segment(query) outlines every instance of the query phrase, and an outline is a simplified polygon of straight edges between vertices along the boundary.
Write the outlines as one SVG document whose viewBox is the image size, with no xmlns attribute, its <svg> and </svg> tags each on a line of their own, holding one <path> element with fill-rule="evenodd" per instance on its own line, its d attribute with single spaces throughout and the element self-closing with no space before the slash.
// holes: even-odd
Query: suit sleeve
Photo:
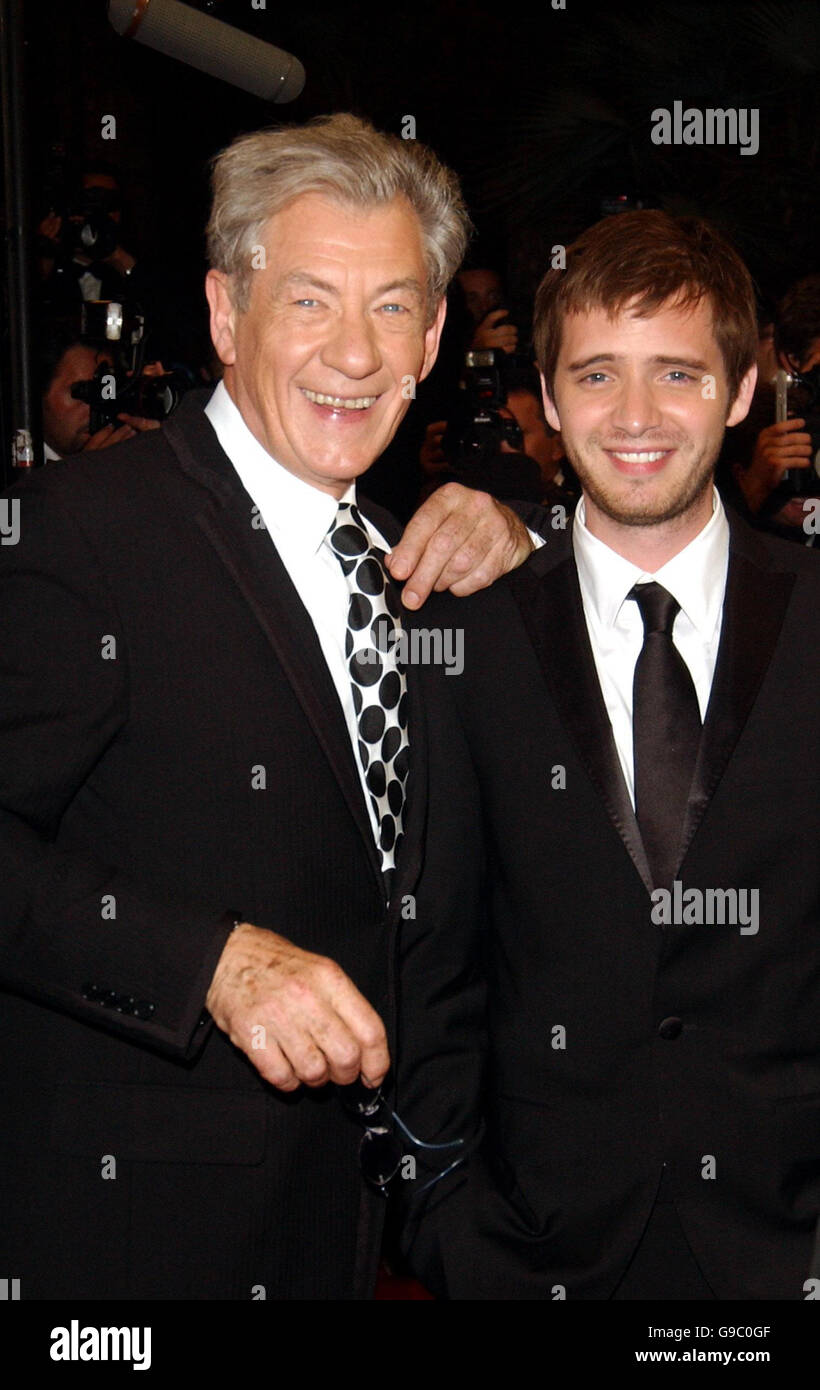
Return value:
<svg viewBox="0 0 820 1390">
<path fill-rule="evenodd" d="M 189 903 L 169 901 L 148 883 L 132 880 L 118 863 L 59 837 L 62 817 L 107 749 L 126 729 L 128 714 L 128 643 L 100 566 L 77 518 L 58 490 L 37 476 L 5 497 L 14 526 L 4 528 L 0 550 L 0 986 L 181 1059 L 195 1055 L 211 1027 L 203 1002 L 232 921 L 222 906 L 203 906 L 198 921 Z"/>
<path fill-rule="evenodd" d="M 425 717 L 429 759 L 428 811 L 422 874 L 417 887 L 414 920 L 402 922 L 399 983 L 399 1036 L 396 1103 L 398 1114 L 417 1138 L 433 1144 L 463 1140 L 463 1146 L 417 1153 L 415 1177 L 405 1177 L 398 1185 L 404 1216 L 404 1249 L 419 1276 L 433 1293 L 446 1293 L 445 1263 L 455 1253 L 450 1231 L 463 1226 L 462 1208 L 467 1171 L 482 1134 L 482 1085 L 485 1043 L 483 844 L 481 811 L 477 781 L 451 689 L 460 677 L 429 666 L 425 671 Z M 459 1157 L 460 1166 L 431 1186 L 427 1185 Z"/>
<path fill-rule="evenodd" d="M 510 501 L 507 505 L 514 511 L 530 532 L 534 533 L 545 539 L 549 539 L 552 533 L 550 510 L 539 504 L 519 501 Z"/>
</svg>

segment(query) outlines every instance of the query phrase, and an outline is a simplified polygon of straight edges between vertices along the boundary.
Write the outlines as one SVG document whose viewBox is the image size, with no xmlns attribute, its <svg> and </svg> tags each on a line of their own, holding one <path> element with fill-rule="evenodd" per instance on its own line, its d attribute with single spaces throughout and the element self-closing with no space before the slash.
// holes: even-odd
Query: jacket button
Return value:
<svg viewBox="0 0 820 1390">
<path fill-rule="evenodd" d="M 673 1040 L 679 1037 L 683 1027 L 682 1021 L 679 1017 L 671 1016 L 664 1019 L 660 1024 L 658 1028 L 659 1036 L 665 1040 Z"/>
</svg>

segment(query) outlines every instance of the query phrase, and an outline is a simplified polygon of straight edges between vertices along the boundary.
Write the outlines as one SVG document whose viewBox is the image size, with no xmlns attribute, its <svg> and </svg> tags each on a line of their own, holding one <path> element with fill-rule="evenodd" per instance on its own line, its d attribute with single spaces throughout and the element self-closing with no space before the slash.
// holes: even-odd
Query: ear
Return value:
<svg viewBox="0 0 820 1390">
<path fill-rule="evenodd" d="M 541 384 L 542 401 L 546 418 L 550 426 L 555 430 L 560 432 L 560 422 L 557 410 L 553 400 L 548 391 L 543 373 L 539 369 L 539 376 Z"/>
<path fill-rule="evenodd" d="M 726 421 L 726 426 L 730 427 L 742 421 L 748 414 L 754 393 L 758 372 L 756 364 L 751 367 L 741 381 L 738 391 L 729 411 Z"/>
<path fill-rule="evenodd" d="M 232 301 L 230 289 L 230 278 L 222 271 L 212 269 L 206 274 L 205 288 L 210 310 L 210 327 L 213 344 L 222 363 L 227 366 L 232 365 L 236 360 L 235 341 L 235 325 L 236 311 Z"/>
<path fill-rule="evenodd" d="M 447 302 L 444 295 L 439 303 L 434 321 L 424 334 L 424 359 L 418 377 L 418 381 L 424 380 L 427 376 L 435 363 L 438 353 L 441 335 L 447 311 Z"/>
</svg>

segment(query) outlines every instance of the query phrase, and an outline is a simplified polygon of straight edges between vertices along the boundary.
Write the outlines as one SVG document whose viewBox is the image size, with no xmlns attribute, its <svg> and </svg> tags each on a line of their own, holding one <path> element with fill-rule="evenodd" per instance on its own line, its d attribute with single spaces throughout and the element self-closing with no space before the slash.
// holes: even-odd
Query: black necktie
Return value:
<svg viewBox="0 0 820 1390">
<path fill-rule="evenodd" d="M 343 570 L 350 595 L 345 648 L 359 733 L 358 752 L 378 827 L 377 842 L 384 872 L 394 869 L 403 835 L 403 813 L 409 761 L 406 676 L 401 658 L 399 608 L 383 565 L 381 552 L 373 547 L 356 505 L 342 502 L 326 539 Z"/>
<path fill-rule="evenodd" d="M 636 585 L 628 596 L 637 602 L 644 623 L 644 642 L 635 667 L 633 686 L 633 728 L 636 813 L 655 886 L 671 884 L 678 866 L 683 826 L 701 732 L 699 705 L 690 672 L 672 640 L 672 630 L 680 605 L 669 592 L 655 582 Z"/>
</svg>

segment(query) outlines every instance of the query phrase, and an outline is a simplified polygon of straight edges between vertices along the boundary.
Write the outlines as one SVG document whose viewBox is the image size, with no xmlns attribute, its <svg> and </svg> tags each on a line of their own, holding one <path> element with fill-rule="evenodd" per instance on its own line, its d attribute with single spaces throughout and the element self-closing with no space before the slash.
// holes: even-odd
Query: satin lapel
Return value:
<svg viewBox="0 0 820 1390">
<path fill-rule="evenodd" d="M 546 547 L 512 578 L 510 584 L 555 703 L 612 821 L 649 893 L 653 885 L 640 833 L 622 773 L 591 650 L 576 569 L 570 546 L 565 557 L 550 565 Z"/>
<path fill-rule="evenodd" d="M 794 583 L 794 574 L 773 570 L 767 552 L 753 530 L 731 515 L 730 557 L 718 656 L 684 828 L 679 866 L 683 861 L 747 721 L 759 689 L 770 664 L 778 640 Z"/>
<path fill-rule="evenodd" d="M 264 531 L 253 531 L 247 495 L 227 509 L 201 512 L 196 519 L 249 604 L 274 651 L 329 762 L 362 837 L 371 866 L 381 888 L 381 871 L 347 727 L 313 624 L 274 546 Z"/>
<path fill-rule="evenodd" d="M 165 430 L 183 468 L 211 492 L 195 519 L 247 602 L 276 655 L 332 769 L 363 840 L 367 856 L 381 892 L 383 888 L 381 870 L 348 730 L 313 624 L 267 532 L 252 525 L 252 502 L 217 442 L 209 421 L 200 411 L 200 418 L 175 420 Z"/>
<path fill-rule="evenodd" d="M 421 870 L 422 853 L 427 805 L 427 756 L 426 717 L 423 694 L 418 671 L 409 663 L 407 667 L 408 707 L 408 728 L 410 747 L 410 767 L 404 811 L 404 836 L 397 863 L 393 894 L 394 906 L 400 904 L 402 896 L 412 891 Z M 423 618 L 405 613 L 403 617 L 403 629 L 409 633 L 412 622 L 423 623 Z"/>
</svg>

